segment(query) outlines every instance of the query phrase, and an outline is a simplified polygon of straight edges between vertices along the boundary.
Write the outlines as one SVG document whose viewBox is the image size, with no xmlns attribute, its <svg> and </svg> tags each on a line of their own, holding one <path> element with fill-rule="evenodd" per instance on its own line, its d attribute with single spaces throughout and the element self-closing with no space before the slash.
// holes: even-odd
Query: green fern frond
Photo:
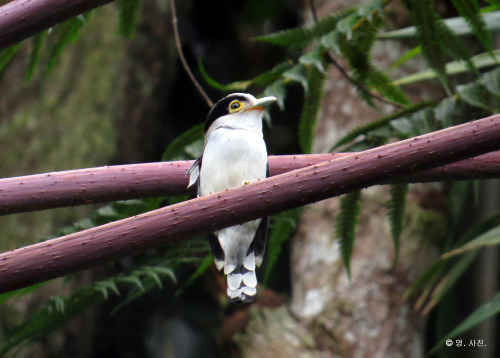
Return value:
<svg viewBox="0 0 500 358">
<path fill-rule="evenodd" d="M 271 69 L 261 74 L 250 80 L 236 81 L 225 85 L 220 83 L 211 77 L 207 72 L 201 60 L 200 59 L 199 63 L 199 69 L 200 73 L 208 85 L 223 92 L 240 91 L 246 90 L 250 86 L 254 84 L 261 86 L 266 86 L 278 80 L 281 76 L 283 72 L 290 69 L 293 65 L 293 61 L 286 61 L 279 64 L 275 66 Z"/>
<path fill-rule="evenodd" d="M 411 59 L 412 59 L 418 55 L 421 54 L 421 46 L 419 45 L 412 48 L 406 52 L 397 60 L 392 64 L 391 64 L 390 68 L 393 69 L 399 67 Z"/>
<path fill-rule="evenodd" d="M 487 90 L 493 95 L 497 97 L 500 97 L 500 68 L 496 68 L 496 69 L 487 72 L 483 74 L 482 73 L 481 82 L 485 89 Z"/>
<path fill-rule="evenodd" d="M 382 12 L 386 1 L 384 0 L 372 0 L 367 4 L 360 7 L 357 12 L 361 17 L 365 18 L 370 22 L 374 21 L 374 18 L 379 16 Z"/>
<path fill-rule="evenodd" d="M 278 80 L 272 83 L 265 88 L 262 94 L 262 96 L 275 96 L 277 99 L 277 103 L 281 110 L 284 110 L 285 104 L 284 102 L 286 97 L 287 89 L 285 82 L 281 79 L 278 79 Z"/>
<path fill-rule="evenodd" d="M 422 48 L 422 53 L 428 64 L 434 71 L 448 93 L 450 93 L 448 81 L 445 69 L 446 60 L 445 55 L 442 49 L 439 36 L 438 21 L 439 17 L 435 12 L 433 0 L 410 0 L 405 3 L 409 8 L 412 21 L 416 28 L 418 37 Z"/>
<path fill-rule="evenodd" d="M 408 188 L 408 183 L 402 183 L 400 184 L 396 184 L 390 185 L 390 193 L 391 197 L 387 204 L 389 221 L 394 245 L 395 254 L 394 259 L 394 263 L 398 262 L 400 243 L 400 236 L 402 231 L 403 225 L 404 216 L 406 199 L 406 195 Z"/>
<path fill-rule="evenodd" d="M 45 73 L 46 77 L 54 69 L 56 64 L 57 60 L 66 46 L 77 39 L 80 35 L 82 27 L 87 23 L 90 12 L 87 14 L 73 18 L 64 22 L 60 24 L 56 27 L 57 35 L 58 36 L 56 41 L 53 45 L 50 52 L 49 56 L 48 63 Z"/>
<path fill-rule="evenodd" d="M 368 74 L 367 83 L 376 90 L 384 97 L 390 100 L 404 105 L 405 106 L 410 106 L 411 102 L 405 93 L 397 86 L 393 84 L 391 80 L 386 74 L 372 66 Z"/>
<path fill-rule="evenodd" d="M 479 6 L 477 0 L 453 0 L 453 4 L 458 11 L 460 15 L 464 18 L 474 34 L 491 56 L 495 58 L 492 52 L 491 34 L 482 15 L 481 15 Z"/>
<path fill-rule="evenodd" d="M 178 136 L 168 145 L 165 151 L 162 156 L 162 161 L 166 161 L 179 159 L 185 157 L 186 152 L 185 151 L 186 146 L 187 146 L 198 140 L 203 140 L 204 122 L 199 124 L 195 125 Z"/>
<path fill-rule="evenodd" d="M 33 77 L 34 70 L 39 61 L 44 41 L 49 31 L 43 31 L 39 33 L 32 37 L 31 46 L 31 50 L 26 71 L 25 80 L 29 80 Z"/>
<path fill-rule="evenodd" d="M 361 191 L 354 191 L 343 196 L 340 200 L 340 211 L 337 216 L 336 233 L 340 243 L 340 250 L 349 278 L 351 274 L 350 265 L 350 261 L 353 249 L 355 237 L 355 230 L 357 223 L 360 210 Z"/>
<path fill-rule="evenodd" d="M 441 128 L 446 128 L 452 126 L 454 123 L 453 117 L 455 111 L 457 107 L 457 99 L 454 97 L 448 97 L 439 103 L 434 109 L 434 116 Z"/>
<path fill-rule="evenodd" d="M 293 209 L 276 215 L 271 218 L 271 229 L 266 250 L 266 256 L 267 258 L 265 272 L 264 271 L 263 285 L 267 285 L 269 278 L 282 251 L 283 246 L 289 239 L 295 230 L 296 228 L 296 222 L 299 216 L 300 209 Z"/>
<path fill-rule="evenodd" d="M 493 110 L 489 104 L 490 96 L 489 92 L 483 87 L 480 81 L 475 81 L 468 84 L 464 85 L 457 86 L 456 90 L 458 95 L 460 99 L 471 106 L 481 108 L 491 113 Z"/>
<path fill-rule="evenodd" d="M 321 102 L 323 95 L 323 89 L 326 78 L 326 72 L 322 72 L 316 67 L 310 67 L 307 71 L 307 78 L 308 88 L 305 94 L 304 104 L 299 122 L 299 142 L 303 153 L 311 153 L 312 149 L 313 140 L 317 117 L 321 106 Z"/>
<path fill-rule="evenodd" d="M 142 294 L 152 289 L 158 285 L 157 280 L 161 280 L 164 276 L 172 278 L 173 271 L 167 267 L 171 261 L 165 260 L 153 266 L 149 265 L 139 267 L 131 273 L 125 274 L 120 274 L 95 283 L 86 287 L 81 288 L 72 293 L 69 297 L 59 296 L 55 296 L 50 298 L 42 309 L 35 313 L 24 323 L 5 333 L 0 342 L 0 354 L 4 354 L 12 348 L 16 346 L 24 340 L 37 338 L 49 333 L 59 328 L 79 315 L 89 308 L 94 306 L 107 299 L 112 294 L 119 295 L 121 291 L 125 291 L 140 287 L 141 293 Z M 153 271 L 156 277 L 150 275 Z"/>
<path fill-rule="evenodd" d="M 438 35 L 440 39 L 443 50 L 456 60 L 461 60 L 465 62 L 470 72 L 476 74 L 476 76 L 479 76 L 479 72 L 472 61 L 470 52 L 463 42 L 457 35 L 453 33 L 443 20 L 435 13 L 436 18 L 436 22 L 438 31 Z M 446 71 L 446 65 L 445 67 L 445 73 Z"/>
<path fill-rule="evenodd" d="M 339 22 L 341 20 L 357 10 L 352 8 L 339 11 L 320 20 L 312 27 L 301 27 L 280 31 L 272 34 L 256 37 L 253 39 L 257 41 L 267 42 L 282 46 L 291 47 L 304 47 L 316 39 L 334 30 Z"/>
<path fill-rule="evenodd" d="M 12 45 L 5 49 L 1 51 L 0 52 L 0 71 L 8 64 L 18 49 L 20 47 L 21 43 L 17 43 L 17 44 Z"/>
<path fill-rule="evenodd" d="M 367 135 L 371 132 L 387 125 L 394 120 L 402 117 L 416 112 L 424 108 L 432 105 L 432 102 L 424 101 L 408 107 L 400 111 L 393 114 L 359 127 L 355 128 L 337 142 L 331 150 L 332 151 L 339 147 L 351 142 L 357 138 L 362 135 Z"/>
<path fill-rule="evenodd" d="M 133 35 L 136 27 L 137 19 L 140 7 L 141 1 L 139 0 L 119 0 L 119 33 L 123 36 L 130 39 Z"/>
<path fill-rule="evenodd" d="M 309 90 L 308 85 L 308 81 L 307 74 L 308 72 L 305 65 L 299 63 L 284 72 L 283 72 L 282 76 L 285 83 L 295 82 L 300 84 L 304 89 L 306 92 Z"/>
</svg>

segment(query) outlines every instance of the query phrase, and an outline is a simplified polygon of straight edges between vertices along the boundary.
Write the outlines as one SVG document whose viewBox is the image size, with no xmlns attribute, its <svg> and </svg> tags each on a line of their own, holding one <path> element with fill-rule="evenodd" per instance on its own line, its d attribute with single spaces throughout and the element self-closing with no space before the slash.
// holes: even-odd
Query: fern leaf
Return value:
<svg viewBox="0 0 500 358">
<path fill-rule="evenodd" d="M 365 18 L 369 21 L 371 22 L 374 20 L 374 16 L 382 13 L 385 2 L 384 0 L 372 0 L 367 4 L 360 7 L 357 12 L 361 17 Z"/>
<path fill-rule="evenodd" d="M 390 69 L 393 69 L 399 67 L 411 59 L 415 57 L 420 54 L 421 54 L 421 46 L 419 45 L 412 48 L 406 52 L 397 60 L 390 66 Z"/>
<path fill-rule="evenodd" d="M 307 86 L 308 90 L 306 91 L 304 103 L 299 123 L 299 141 L 303 153 L 311 153 L 312 149 L 313 140 L 317 117 L 320 109 L 323 92 L 323 88 L 326 78 L 326 73 L 319 70 L 315 67 L 310 67 L 307 72 Z"/>
<path fill-rule="evenodd" d="M 400 118 L 406 115 L 413 113 L 431 105 L 431 102 L 424 101 L 408 107 L 400 111 L 393 114 L 359 127 L 355 128 L 337 142 L 331 150 L 332 151 L 341 146 L 353 141 L 357 138 L 362 135 L 368 135 L 372 131 L 388 125 L 392 121 L 396 119 Z"/>
<path fill-rule="evenodd" d="M 491 71 L 482 74 L 481 82 L 485 89 L 487 90 L 493 95 L 497 97 L 500 97 L 500 69 L 498 68 Z"/>
<path fill-rule="evenodd" d="M 453 121 L 453 117 L 457 104 L 457 99 L 454 97 L 449 97 L 440 102 L 434 109 L 434 116 L 437 122 L 440 124 L 441 128 L 451 127 L 454 123 Z"/>
<path fill-rule="evenodd" d="M 185 156 L 185 148 L 189 145 L 198 140 L 203 140 L 203 135 L 204 123 L 200 123 L 192 127 L 181 134 L 174 139 L 168 146 L 162 156 L 162 161 L 165 161 L 179 159 Z"/>
<path fill-rule="evenodd" d="M 402 231 L 405 208 L 406 196 L 408 188 L 408 183 L 403 183 L 401 184 L 396 184 L 390 185 L 390 193 L 391 197 L 389 201 L 387 202 L 388 214 L 393 241 L 395 253 L 394 259 L 394 263 L 398 262 L 400 243 L 400 236 Z"/>
<path fill-rule="evenodd" d="M 285 83 L 294 82 L 300 83 L 306 92 L 309 90 L 308 85 L 308 81 L 306 68 L 307 67 L 302 64 L 297 64 L 290 69 L 285 71 L 282 76 L 283 76 Z"/>
<path fill-rule="evenodd" d="M 58 37 L 50 52 L 49 57 L 48 64 L 46 70 L 45 75 L 48 75 L 54 68 L 56 64 L 57 60 L 66 46 L 70 43 L 75 41 L 79 37 L 81 28 L 85 25 L 87 18 L 82 16 L 78 16 L 62 23 L 57 26 Z"/>
<path fill-rule="evenodd" d="M 200 73 L 209 86 L 224 92 L 237 91 L 241 91 L 245 90 L 250 86 L 254 84 L 262 86 L 266 86 L 269 85 L 280 78 L 283 72 L 289 69 L 293 66 L 293 63 L 290 61 L 283 62 L 275 66 L 271 69 L 261 74 L 250 80 L 236 81 L 225 85 L 220 83 L 211 77 L 207 72 L 201 60 L 199 62 L 199 69 Z"/>
<path fill-rule="evenodd" d="M 280 79 L 276 81 L 267 86 L 264 90 L 262 96 L 275 96 L 277 99 L 277 104 L 283 112 L 285 105 L 284 101 L 286 96 L 286 91 L 287 89 L 284 81 Z"/>
<path fill-rule="evenodd" d="M 324 18 L 318 21 L 314 26 L 309 28 L 305 27 L 300 27 L 281 31 L 271 34 L 254 38 L 257 41 L 267 42 L 282 46 L 291 47 L 304 47 L 314 40 L 334 30 L 339 22 L 341 20 L 356 11 L 354 8 L 339 11 Z"/>
<path fill-rule="evenodd" d="M 493 54 L 492 49 L 491 34 L 487 26 L 485 21 L 481 15 L 479 6 L 477 0 L 452 0 L 453 4 L 460 14 L 465 20 L 478 40 L 480 41 L 483 46 L 494 59 L 495 57 Z"/>
<path fill-rule="evenodd" d="M 397 86 L 393 84 L 389 77 L 385 74 L 372 66 L 368 74 L 367 83 L 376 90 L 384 97 L 390 100 L 407 106 L 411 105 L 411 102 L 404 92 Z"/>
<path fill-rule="evenodd" d="M 340 243 L 340 250 L 349 278 L 351 274 L 350 267 L 350 261 L 353 249 L 355 236 L 355 230 L 360 210 L 360 206 L 361 192 L 358 190 L 347 194 L 340 199 L 340 211 L 337 216 L 336 233 Z"/>
<path fill-rule="evenodd" d="M 139 0 L 119 0 L 119 33 L 123 36 L 127 38 L 132 38 L 136 27 L 137 19 L 140 7 L 141 1 Z"/>
<path fill-rule="evenodd" d="M 4 50 L 0 51 L 0 71 L 4 69 L 4 68 L 10 61 L 22 43 L 18 43 L 10 46 Z"/>
<path fill-rule="evenodd" d="M 457 86 L 456 90 L 459 97 L 462 100 L 466 103 L 474 107 L 482 108 L 490 112 L 493 111 L 488 104 L 489 100 L 488 97 L 488 93 L 478 80 L 469 84 Z"/>
<path fill-rule="evenodd" d="M 32 42 L 31 50 L 26 71 L 25 79 L 29 81 L 32 77 L 36 66 L 38 64 L 44 41 L 49 31 L 43 31 L 36 34 L 32 39 L 31 44 Z"/>
<path fill-rule="evenodd" d="M 450 93 L 448 81 L 445 70 L 445 56 L 442 49 L 438 35 L 438 17 L 434 9 L 434 0 L 410 0 L 406 3 L 409 7 L 410 13 L 413 24 L 416 26 L 417 33 L 422 49 L 422 53 L 428 64 L 434 71 L 448 93 Z"/>
<path fill-rule="evenodd" d="M 443 48 L 446 53 L 447 53 L 453 58 L 457 60 L 464 60 L 470 72 L 475 74 L 479 77 L 479 73 L 473 62 L 471 58 L 471 54 L 461 39 L 451 31 L 444 21 L 436 14 L 435 14 L 438 32 L 439 37 Z"/>
<path fill-rule="evenodd" d="M 305 65 L 306 68 L 312 66 L 313 66 L 318 70 L 321 72 L 325 72 L 324 61 L 323 48 L 319 47 L 318 47 L 308 52 L 300 57 L 298 61 L 301 64 Z"/>
<path fill-rule="evenodd" d="M 276 215 L 271 218 L 271 225 L 272 229 L 269 237 L 266 251 L 267 261 L 263 279 L 262 281 L 264 285 L 267 285 L 269 278 L 282 251 L 283 246 L 292 235 L 296 228 L 296 223 L 301 209 L 293 209 Z"/>
</svg>

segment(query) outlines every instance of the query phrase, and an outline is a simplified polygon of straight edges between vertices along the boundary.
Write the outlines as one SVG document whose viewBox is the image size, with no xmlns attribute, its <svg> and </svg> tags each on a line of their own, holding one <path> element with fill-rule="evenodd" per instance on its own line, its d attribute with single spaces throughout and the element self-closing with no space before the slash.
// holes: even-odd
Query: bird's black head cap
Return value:
<svg viewBox="0 0 500 358">
<path fill-rule="evenodd" d="M 223 98 L 214 104 L 207 116 L 204 128 L 204 132 L 206 133 L 211 124 L 216 120 L 221 117 L 230 113 L 229 108 L 230 103 L 236 100 L 241 101 L 247 101 L 248 98 L 241 94 L 232 94 Z"/>
</svg>

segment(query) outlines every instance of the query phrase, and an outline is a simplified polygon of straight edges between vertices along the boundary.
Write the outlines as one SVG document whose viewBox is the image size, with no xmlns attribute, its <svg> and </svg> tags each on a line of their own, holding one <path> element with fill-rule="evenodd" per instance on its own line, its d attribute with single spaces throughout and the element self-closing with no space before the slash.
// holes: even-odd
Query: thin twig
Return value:
<svg viewBox="0 0 500 358">
<path fill-rule="evenodd" d="M 185 70 L 192 82 L 195 86 L 206 102 L 209 107 L 213 107 L 213 102 L 208 96 L 194 76 L 186 60 L 182 51 L 182 47 L 181 43 L 177 24 L 178 23 L 175 5 L 175 0 L 170 0 L 172 17 L 172 23 L 173 27 L 176 46 L 179 58 Z"/>
<path fill-rule="evenodd" d="M 364 93 L 381 102 L 386 103 L 398 108 L 404 108 L 404 106 L 399 103 L 395 102 L 373 93 L 362 84 L 358 81 L 350 76 L 342 67 L 337 61 L 331 51 L 328 51 L 328 59 L 336 69 L 340 72 L 343 77 L 347 80 L 354 86 Z M 313 21 L 316 23 L 318 22 L 318 17 L 315 5 L 314 0 L 309 0 L 309 7 L 312 14 Z"/>
</svg>

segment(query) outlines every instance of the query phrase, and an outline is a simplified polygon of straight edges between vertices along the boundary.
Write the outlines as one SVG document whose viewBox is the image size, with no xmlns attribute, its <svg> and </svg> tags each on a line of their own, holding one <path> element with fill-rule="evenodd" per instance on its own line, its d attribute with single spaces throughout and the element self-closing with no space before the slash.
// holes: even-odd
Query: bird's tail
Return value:
<svg viewBox="0 0 500 358">
<path fill-rule="evenodd" d="M 227 296 L 230 301 L 241 301 L 245 303 L 248 303 L 253 301 L 257 291 L 257 280 L 255 272 L 255 266 L 253 270 L 249 270 L 248 268 L 243 265 L 235 268 L 232 272 L 228 273 L 227 278 Z"/>
</svg>

